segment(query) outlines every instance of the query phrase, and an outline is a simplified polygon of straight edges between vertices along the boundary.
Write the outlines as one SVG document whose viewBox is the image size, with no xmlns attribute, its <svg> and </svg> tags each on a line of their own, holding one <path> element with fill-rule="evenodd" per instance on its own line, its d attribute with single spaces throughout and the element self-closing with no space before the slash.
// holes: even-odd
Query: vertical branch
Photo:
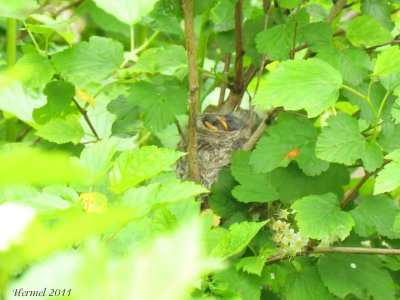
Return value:
<svg viewBox="0 0 400 300">
<path fill-rule="evenodd" d="M 16 30 L 16 19 L 11 18 L 7 18 L 7 31 L 6 52 L 7 63 L 8 67 L 9 67 L 13 66 L 16 62 L 16 41 L 17 37 Z"/>
<path fill-rule="evenodd" d="M 197 138 L 196 133 L 197 111 L 199 99 L 199 86 L 198 73 L 196 59 L 196 55 L 193 11 L 194 5 L 193 0 L 181 0 L 181 2 L 184 14 L 185 23 L 186 45 L 188 61 L 189 81 L 189 99 L 190 103 L 189 108 L 188 137 L 188 144 L 187 146 L 188 158 L 189 176 L 196 181 L 200 180 L 200 175 L 197 158 Z"/>
<path fill-rule="evenodd" d="M 210 18 L 210 11 L 206 12 L 202 15 L 197 46 L 197 55 L 199 79 L 199 99 L 201 99 L 201 91 L 203 82 L 203 71 L 204 63 L 206 55 L 208 42 L 210 34 L 206 28 Z M 201 107 L 201 103 L 199 103 L 199 108 Z"/>
<path fill-rule="evenodd" d="M 225 93 L 227 85 L 228 74 L 230 65 L 231 58 L 231 54 L 229 53 L 227 53 L 225 57 L 224 67 L 224 71 L 223 76 L 224 82 L 221 83 L 220 90 L 220 94 L 218 104 L 218 110 L 221 108 L 225 99 Z"/>
<path fill-rule="evenodd" d="M 243 18 L 242 10 L 243 4 L 243 0 L 238 0 L 235 6 L 235 30 L 236 48 L 235 67 L 235 71 L 233 87 L 228 100 L 225 104 L 222 109 L 225 112 L 231 112 L 240 104 L 244 89 L 243 78 L 243 58 L 244 54 L 243 43 L 243 28 L 242 24 Z"/>
<path fill-rule="evenodd" d="M 293 41 L 293 45 L 291 50 L 289 54 L 290 59 L 293 60 L 295 56 L 295 52 L 297 36 L 298 28 L 298 15 L 301 5 L 301 1 L 296 10 L 296 11 L 294 19 L 295 24 L 294 27 Z"/>
</svg>

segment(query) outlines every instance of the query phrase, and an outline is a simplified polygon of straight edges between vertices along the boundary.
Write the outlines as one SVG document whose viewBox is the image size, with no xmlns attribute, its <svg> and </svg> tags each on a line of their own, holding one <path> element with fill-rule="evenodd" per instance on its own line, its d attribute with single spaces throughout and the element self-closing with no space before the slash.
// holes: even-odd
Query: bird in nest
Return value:
<svg viewBox="0 0 400 300">
<path fill-rule="evenodd" d="M 234 131 L 240 129 L 240 128 L 243 124 L 243 123 L 239 118 L 235 116 L 230 114 L 223 115 L 209 114 L 211 115 L 207 115 L 203 116 L 202 121 L 205 127 L 211 131 Z"/>
</svg>

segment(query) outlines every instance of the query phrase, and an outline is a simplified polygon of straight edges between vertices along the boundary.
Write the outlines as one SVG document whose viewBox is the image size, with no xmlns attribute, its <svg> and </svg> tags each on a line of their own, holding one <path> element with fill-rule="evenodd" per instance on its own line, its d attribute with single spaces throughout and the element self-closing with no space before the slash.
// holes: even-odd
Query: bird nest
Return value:
<svg viewBox="0 0 400 300">
<path fill-rule="evenodd" d="M 217 180 L 220 170 L 225 166 L 229 165 L 231 161 L 231 152 L 235 150 L 240 150 L 250 137 L 253 127 L 250 121 L 248 111 L 227 115 L 209 114 L 204 114 L 199 116 L 197 120 L 197 139 L 198 163 L 202 184 L 209 189 L 213 183 Z M 177 173 L 179 178 L 184 180 L 189 178 L 187 157 L 185 156 L 178 161 L 177 168 Z M 182 140 L 178 145 L 178 149 L 182 151 L 186 151 L 186 145 Z"/>
</svg>

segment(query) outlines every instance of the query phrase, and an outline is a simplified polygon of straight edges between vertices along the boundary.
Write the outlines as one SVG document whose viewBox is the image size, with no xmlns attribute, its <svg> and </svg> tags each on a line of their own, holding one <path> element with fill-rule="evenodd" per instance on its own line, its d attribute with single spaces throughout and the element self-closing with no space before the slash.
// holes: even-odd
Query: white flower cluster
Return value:
<svg viewBox="0 0 400 300">
<path fill-rule="evenodd" d="M 285 254 L 294 255 L 298 253 L 302 252 L 307 245 L 309 241 L 309 239 L 302 236 L 292 228 L 289 226 L 291 225 L 287 220 L 289 215 L 296 213 L 293 211 L 289 212 L 286 208 L 278 212 L 277 216 L 279 216 L 277 220 L 273 219 L 271 223 L 271 228 L 274 234 L 273 239 L 282 250 Z"/>
</svg>

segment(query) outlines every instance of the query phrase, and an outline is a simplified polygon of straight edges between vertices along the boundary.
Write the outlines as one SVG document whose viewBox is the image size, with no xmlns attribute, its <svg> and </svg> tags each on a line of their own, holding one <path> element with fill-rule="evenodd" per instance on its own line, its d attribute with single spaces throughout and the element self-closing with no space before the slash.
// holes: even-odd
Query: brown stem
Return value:
<svg viewBox="0 0 400 300">
<path fill-rule="evenodd" d="M 247 142 L 243 145 L 242 150 L 247 151 L 253 150 L 255 146 L 261 137 L 262 137 L 265 130 L 272 122 L 275 118 L 278 113 L 283 109 L 281 108 L 276 108 L 272 110 L 271 110 L 266 117 L 261 123 L 252 135 Z"/>
<path fill-rule="evenodd" d="M 326 247 L 322 248 L 314 248 L 307 252 L 299 253 L 294 256 L 307 256 L 311 254 L 326 253 L 333 253 L 358 254 L 381 255 L 400 255 L 400 249 L 373 248 L 351 247 Z M 293 255 L 280 254 L 271 257 L 267 259 L 266 264 L 270 264 L 284 260 L 288 259 L 293 258 Z"/>
<path fill-rule="evenodd" d="M 74 103 L 84 118 L 89 127 L 93 134 L 96 138 L 97 140 L 101 140 L 100 139 L 96 131 L 87 114 L 87 111 L 80 106 L 78 102 L 74 99 L 72 99 Z"/>
<path fill-rule="evenodd" d="M 194 18 L 193 14 L 194 8 L 194 4 L 193 0 L 181 0 L 181 4 L 183 9 L 184 14 L 187 55 L 188 60 L 189 94 L 189 99 L 190 103 L 189 108 L 188 137 L 188 142 L 187 147 L 188 157 L 189 177 L 196 181 L 200 181 L 200 175 L 197 157 L 197 137 L 196 133 L 197 121 L 197 113 L 199 98 L 199 83 L 196 59 L 195 37 L 194 26 Z"/>
<path fill-rule="evenodd" d="M 228 72 L 229 72 L 231 58 L 231 54 L 229 53 L 228 52 L 225 56 L 224 68 L 223 77 L 224 81 L 221 83 L 220 90 L 220 94 L 218 104 L 218 110 L 221 108 L 224 102 L 225 98 L 225 93 L 227 85 Z"/>
<path fill-rule="evenodd" d="M 84 0 L 78 0 L 74 2 L 71 2 L 71 3 L 67 5 L 62 7 L 53 14 L 55 17 L 59 15 L 63 12 L 67 10 L 78 6 L 83 3 Z"/>
<path fill-rule="evenodd" d="M 295 53 L 296 44 L 298 28 L 298 15 L 301 5 L 301 1 L 297 8 L 295 15 L 294 21 L 295 21 L 294 29 L 293 40 L 293 45 L 291 51 L 290 49 L 289 57 L 292 61 L 294 59 Z"/>
<path fill-rule="evenodd" d="M 235 34 L 236 46 L 235 67 L 235 71 L 233 87 L 228 100 L 222 107 L 223 112 L 231 112 L 240 104 L 243 94 L 244 90 L 243 73 L 243 58 L 244 54 L 243 43 L 243 25 L 242 27 L 243 17 L 242 10 L 243 4 L 243 0 L 238 0 L 235 6 Z"/>
<path fill-rule="evenodd" d="M 374 46 L 366 48 L 364 49 L 367 51 L 372 51 L 380 47 L 388 45 L 392 45 L 399 44 L 400 42 L 399 36 L 397 36 L 394 40 L 390 41 L 389 42 Z"/>
<path fill-rule="evenodd" d="M 183 131 L 181 126 L 178 120 L 175 117 L 175 121 L 174 121 L 178 131 L 185 145 L 187 145 L 188 142 L 185 134 Z"/>
<path fill-rule="evenodd" d="M 385 165 L 389 163 L 391 161 L 387 160 L 389 161 L 385 161 L 381 167 L 374 171 L 370 173 L 366 173 L 352 190 L 345 196 L 340 205 L 340 209 L 341 207 L 342 209 L 352 200 L 357 196 L 358 192 L 360 189 L 366 182 L 370 177 L 376 174 L 383 169 Z"/>
<path fill-rule="evenodd" d="M 32 127 L 27 127 L 17 136 L 16 141 L 17 142 L 18 142 L 22 141 L 27 134 L 31 131 Z"/>
<path fill-rule="evenodd" d="M 338 16 L 342 9 L 344 9 L 346 5 L 347 0 L 338 0 L 332 7 L 327 17 L 326 22 L 328 23 L 332 23 L 334 19 Z"/>
</svg>

